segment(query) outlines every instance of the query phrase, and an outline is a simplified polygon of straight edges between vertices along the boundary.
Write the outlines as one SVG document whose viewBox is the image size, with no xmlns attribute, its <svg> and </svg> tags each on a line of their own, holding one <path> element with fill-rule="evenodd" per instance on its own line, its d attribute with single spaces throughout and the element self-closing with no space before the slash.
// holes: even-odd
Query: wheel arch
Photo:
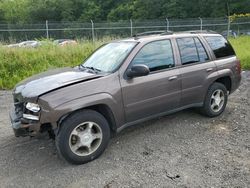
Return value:
<svg viewBox="0 0 250 188">
<path fill-rule="evenodd" d="M 221 83 L 222 84 L 226 87 L 230 94 L 232 87 L 232 81 L 231 77 L 227 75 L 228 76 L 224 76 L 219 78 L 214 81 L 215 82 Z"/>
<path fill-rule="evenodd" d="M 88 106 L 78 109 L 75 110 L 63 115 L 63 116 L 60 117 L 57 123 L 56 132 L 56 136 L 60 130 L 60 126 L 63 120 L 64 120 L 75 113 L 86 110 L 92 110 L 97 112 L 104 116 L 105 119 L 107 120 L 110 127 L 111 133 L 113 134 L 115 133 L 117 129 L 117 125 L 115 120 L 114 115 L 110 107 L 106 104 L 94 104 L 96 105 L 92 105 Z"/>
<path fill-rule="evenodd" d="M 211 85 L 215 83 L 216 82 L 223 84 L 229 92 L 230 93 L 231 93 L 233 81 L 233 74 L 231 70 L 229 69 L 224 69 L 213 73 L 208 76 L 206 82 L 203 95 L 203 101 L 204 101 L 206 94 Z"/>
<path fill-rule="evenodd" d="M 233 72 L 229 69 L 224 69 L 220 70 L 209 75 L 209 77 L 207 78 L 209 81 L 207 86 L 207 90 L 213 83 L 217 82 L 222 84 L 226 87 L 229 92 L 231 92 L 232 88 L 233 80 Z"/>
</svg>

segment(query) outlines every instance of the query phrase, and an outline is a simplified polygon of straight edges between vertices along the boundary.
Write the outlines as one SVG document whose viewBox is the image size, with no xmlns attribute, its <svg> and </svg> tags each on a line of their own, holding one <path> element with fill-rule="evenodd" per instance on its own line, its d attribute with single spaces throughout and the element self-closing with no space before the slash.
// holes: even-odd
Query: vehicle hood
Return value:
<svg viewBox="0 0 250 188">
<path fill-rule="evenodd" d="M 53 90 L 58 89 L 62 87 L 76 83 L 85 81 L 98 78 L 104 76 L 102 75 L 93 73 L 86 71 L 79 70 L 78 68 L 60 68 L 62 69 L 57 69 L 48 71 L 31 77 L 17 84 L 13 92 L 14 95 L 18 95 L 23 98 L 36 98 L 44 94 Z"/>
</svg>

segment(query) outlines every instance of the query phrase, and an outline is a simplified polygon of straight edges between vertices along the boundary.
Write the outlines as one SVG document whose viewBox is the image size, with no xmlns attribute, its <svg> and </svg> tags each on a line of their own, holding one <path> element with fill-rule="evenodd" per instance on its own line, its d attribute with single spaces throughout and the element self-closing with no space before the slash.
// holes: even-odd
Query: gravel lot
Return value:
<svg viewBox="0 0 250 188">
<path fill-rule="evenodd" d="M 10 125 L 8 114 L 8 110 L 12 100 L 10 91 L 0 91 L 0 187 L 103 187 L 107 188 L 114 187 L 227 187 L 250 187 L 250 86 L 250 72 L 244 72 L 241 86 L 234 94 L 230 96 L 228 105 L 225 112 L 219 117 L 211 119 L 202 116 L 198 114 L 193 110 L 187 110 L 144 123 L 134 127 L 128 128 L 111 140 L 110 145 L 100 158 L 90 163 L 79 166 L 70 165 L 58 158 L 54 144 L 55 143 L 46 136 L 43 138 L 15 138 Z"/>
</svg>

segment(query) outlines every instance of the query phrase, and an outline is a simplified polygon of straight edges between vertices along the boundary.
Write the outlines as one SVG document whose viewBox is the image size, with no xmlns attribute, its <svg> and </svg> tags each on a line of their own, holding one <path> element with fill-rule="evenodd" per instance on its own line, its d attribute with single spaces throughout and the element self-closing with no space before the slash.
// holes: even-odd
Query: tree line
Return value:
<svg viewBox="0 0 250 188">
<path fill-rule="evenodd" d="M 143 20 L 150 19 L 176 18 L 219 17 L 225 17 L 229 14 L 235 14 L 250 13 L 250 0 L 0 0 L 0 23 L 34 23 L 43 22 L 46 20 L 61 22 L 62 21 L 70 21 L 89 22 L 91 19 L 95 21 L 115 21 L 133 19 Z"/>
</svg>

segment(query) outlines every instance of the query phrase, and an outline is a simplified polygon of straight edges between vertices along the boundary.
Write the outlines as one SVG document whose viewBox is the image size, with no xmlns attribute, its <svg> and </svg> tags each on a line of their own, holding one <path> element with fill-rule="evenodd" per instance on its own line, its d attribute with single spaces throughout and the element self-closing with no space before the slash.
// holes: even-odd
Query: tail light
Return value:
<svg viewBox="0 0 250 188">
<path fill-rule="evenodd" d="M 239 59 L 237 59 L 236 62 L 236 69 L 237 73 L 239 73 L 240 75 L 241 71 L 241 64 Z"/>
</svg>

